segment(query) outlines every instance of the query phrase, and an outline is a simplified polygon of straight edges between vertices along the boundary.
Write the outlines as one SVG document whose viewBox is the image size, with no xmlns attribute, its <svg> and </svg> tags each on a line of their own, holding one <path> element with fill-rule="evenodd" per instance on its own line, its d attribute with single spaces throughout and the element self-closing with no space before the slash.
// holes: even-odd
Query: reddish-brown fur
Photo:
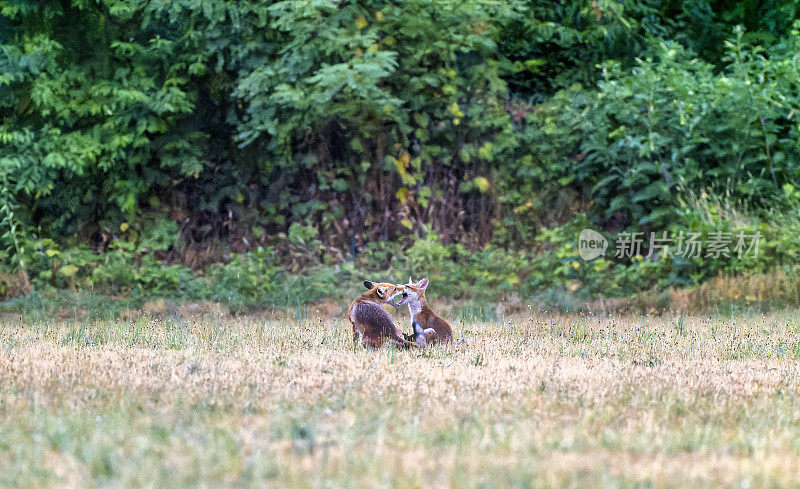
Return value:
<svg viewBox="0 0 800 489">
<path fill-rule="evenodd" d="M 430 344 L 436 342 L 451 343 L 453 340 L 452 328 L 446 320 L 436 314 L 428 305 L 425 295 L 425 290 L 428 284 L 427 277 L 415 284 L 411 280 L 404 286 L 404 297 L 400 304 L 408 304 L 411 314 L 412 326 L 414 322 L 418 322 L 422 330 L 426 332 L 426 343 Z M 435 333 L 433 335 L 427 332 L 431 328 Z M 415 340 L 417 333 L 415 330 Z"/>
<path fill-rule="evenodd" d="M 354 337 L 354 344 L 358 343 L 360 335 L 363 346 L 379 348 L 387 341 L 392 341 L 402 348 L 409 348 L 417 345 L 404 339 L 402 335 L 389 316 L 381 307 L 381 303 L 389 303 L 392 297 L 402 290 L 393 284 L 385 283 L 374 284 L 365 281 L 365 286 L 370 283 L 371 289 L 355 299 L 348 311 L 348 318 L 353 325 Z"/>
</svg>

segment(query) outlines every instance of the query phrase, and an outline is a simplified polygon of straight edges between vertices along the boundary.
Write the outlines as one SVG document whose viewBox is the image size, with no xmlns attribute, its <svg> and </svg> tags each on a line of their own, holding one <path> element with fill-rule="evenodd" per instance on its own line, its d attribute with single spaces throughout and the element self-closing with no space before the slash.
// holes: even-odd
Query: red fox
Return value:
<svg viewBox="0 0 800 489">
<path fill-rule="evenodd" d="M 427 276 L 415 284 L 411 278 L 408 283 L 403 286 L 399 285 L 396 287 L 403 287 L 402 298 L 397 307 L 407 304 L 410 312 L 412 325 L 414 329 L 412 341 L 419 346 L 436 342 L 451 343 L 453 339 L 452 329 L 447 321 L 436 314 L 428 305 L 425 296 L 425 290 L 429 283 Z"/>
<path fill-rule="evenodd" d="M 354 339 L 354 344 L 358 344 L 360 335 L 363 346 L 380 348 L 387 341 L 392 341 L 402 348 L 408 348 L 418 346 L 414 343 L 407 341 L 401 334 L 387 313 L 381 308 L 380 304 L 388 303 L 397 308 L 401 306 L 391 301 L 403 292 L 403 287 L 388 283 L 373 283 L 365 280 L 364 285 L 369 290 L 354 300 L 348 311 L 348 318 L 353 325 Z"/>
</svg>

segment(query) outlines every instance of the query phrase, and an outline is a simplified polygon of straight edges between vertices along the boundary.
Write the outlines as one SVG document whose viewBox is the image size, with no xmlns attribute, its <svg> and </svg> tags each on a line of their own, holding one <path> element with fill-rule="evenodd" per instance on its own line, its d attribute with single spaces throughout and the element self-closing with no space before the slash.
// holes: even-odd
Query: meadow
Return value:
<svg viewBox="0 0 800 489">
<path fill-rule="evenodd" d="M 800 386 L 800 312 L 635 316 L 571 316 L 525 312 L 486 321 L 474 316 L 452 321 L 456 333 L 467 345 L 407 352 L 386 348 L 374 352 L 352 347 L 351 326 L 337 306 L 297 315 L 274 312 L 233 316 L 216 307 L 183 308 L 168 314 L 123 315 L 118 321 L 70 318 L 46 320 L 5 313 L 0 329 L 0 487 L 324 487 L 328 488 L 507 487 L 800 487 L 800 406 L 796 397 Z M 406 316 L 397 313 L 397 323 L 405 325 Z"/>
</svg>

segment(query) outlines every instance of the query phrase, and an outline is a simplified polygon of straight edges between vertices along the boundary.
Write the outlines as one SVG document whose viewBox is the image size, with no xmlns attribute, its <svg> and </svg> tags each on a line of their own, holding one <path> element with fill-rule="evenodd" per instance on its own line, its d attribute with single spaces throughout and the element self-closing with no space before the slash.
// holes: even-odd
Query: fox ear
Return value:
<svg viewBox="0 0 800 489">
<path fill-rule="evenodd" d="M 368 281 L 364 281 L 363 284 L 366 288 L 371 290 L 372 289 L 374 284 L 372 282 Z"/>
<path fill-rule="evenodd" d="M 416 284 L 416 287 L 424 291 L 428 285 L 429 282 L 427 277 L 426 277 L 422 279 Z"/>
<path fill-rule="evenodd" d="M 383 298 L 387 290 L 387 287 L 381 286 L 380 285 L 377 289 L 377 295 L 382 298 Z"/>
</svg>

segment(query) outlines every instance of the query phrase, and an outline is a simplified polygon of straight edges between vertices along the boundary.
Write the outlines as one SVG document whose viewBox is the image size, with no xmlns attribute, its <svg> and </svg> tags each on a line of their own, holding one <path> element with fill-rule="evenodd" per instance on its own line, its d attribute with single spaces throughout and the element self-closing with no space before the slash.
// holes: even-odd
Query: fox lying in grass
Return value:
<svg viewBox="0 0 800 489">
<path fill-rule="evenodd" d="M 369 290 L 354 300 L 348 311 L 348 318 L 353 325 L 354 337 L 354 344 L 358 344 L 360 335 L 363 346 L 379 348 L 387 341 L 391 341 L 401 348 L 418 347 L 416 343 L 406 340 L 397 328 L 388 314 L 381 308 L 381 304 L 387 303 L 398 309 L 400 304 L 395 304 L 392 300 L 403 292 L 403 286 L 387 283 L 373 283 L 365 280 L 364 285 Z"/>
<path fill-rule="evenodd" d="M 412 325 L 414 333 L 405 338 L 419 346 L 436 343 L 452 344 L 453 338 L 452 329 L 447 321 L 436 314 L 428 305 L 425 296 L 425 291 L 429 282 L 427 276 L 415 284 L 411 278 L 408 284 L 395 286 L 402 289 L 402 300 L 396 304 L 397 308 L 407 303 L 410 312 Z"/>
</svg>

